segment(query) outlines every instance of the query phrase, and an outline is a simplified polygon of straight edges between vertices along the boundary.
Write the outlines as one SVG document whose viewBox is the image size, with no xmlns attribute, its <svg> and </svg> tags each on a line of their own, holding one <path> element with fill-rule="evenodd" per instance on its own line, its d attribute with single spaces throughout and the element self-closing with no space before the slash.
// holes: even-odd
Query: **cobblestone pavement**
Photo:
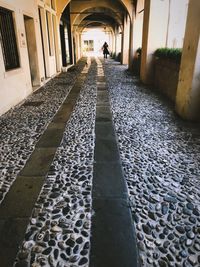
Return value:
<svg viewBox="0 0 200 267">
<path fill-rule="evenodd" d="M 81 68 L 83 68 L 83 61 L 80 61 L 76 70 L 67 73 L 63 73 L 49 82 L 40 90 L 28 97 L 24 104 L 16 107 L 0 117 L 0 138 L 1 142 L 0 147 L 0 156 L 1 160 L 0 173 L 0 204 L 20 171 L 24 166 L 34 149 L 36 143 L 43 132 L 64 100 L 66 96 L 72 87 Z"/>
<path fill-rule="evenodd" d="M 135 223 L 139 253 L 142 267 L 155 267 L 183 267 L 200 266 L 200 130 L 197 126 L 184 122 L 176 116 L 171 105 L 156 92 L 141 85 L 136 78 L 130 76 L 125 67 L 111 60 L 105 60 L 105 73 L 109 87 L 110 99 L 124 173 L 127 182 L 133 219 Z M 32 214 L 24 240 L 17 256 L 16 267 L 28 266 L 35 267 L 45 266 L 68 267 L 89 267 L 90 233 L 92 210 L 91 195 L 92 187 L 93 159 L 95 135 L 96 85 L 96 66 L 93 61 L 83 89 L 70 119 L 67 124 L 62 143 L 58 149 L 51 167 Z M 25 102 L 43 102 L 35 106 L 20 106 L 1 117 L 1 152 L 3 164 L 0 169 L 0 200 L 2 200 L 18 173 L 23 167 L 34 148 L 36 143 L 71 88 L 83 63 L 80 63 L 77 71 L 61 75 L 59 79 L 55 79 L 46 85 L 46 90 L 42 90 L 28 98 Z"/>
<path fill-rule="evenodd" d="M 91 200 L 92 186 L 93 160 L 94 154 L 96 101 L 97 93 L 95 80 L 96 70 L 95 63 L 93 63 L 89 72 L 84 86 L 81 92 L 73 112 L 66 126 L 62 142 L 57 151 L 49 172 L 39 197 L 34 208 L 26 234 L 25 239 L 19 251 L 15 267 L 26 266 L 38 267 L 42 266 L 65 267 L 75 267 L 80 266 L 87 267 L 89 260 L 90 238 L 90 233 L 92 210 L 92 198 Z"/>
<path fill-rule="evenodd" d="M 118 138 L 121 157 L 123 168 L 129 191 L 132 214 L 136 228 L 138 247 L 142 266 L 158 266 L 162 267 L 169 266 L 181 267 L 200 266 L 200 128 L 183 121 L 175 115 L 172 106 L 160 96 L 158 92 L 154 92 L 149 88 L 142 86 L 137 79 L 129 75 L 125 66 L 122 66 L 109 60 L 105 64 L 105 73 L 108 83 L 114 122 Z"/>
</svg>

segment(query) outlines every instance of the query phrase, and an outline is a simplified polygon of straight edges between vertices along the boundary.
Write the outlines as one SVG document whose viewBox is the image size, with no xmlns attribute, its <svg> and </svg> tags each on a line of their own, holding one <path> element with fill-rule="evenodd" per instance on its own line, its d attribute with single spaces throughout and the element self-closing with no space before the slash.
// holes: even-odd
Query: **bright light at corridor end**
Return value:
<svg viewBox="0 0 200 267">
<path fill-rule="evenodd" d="M 91 29 L 85 29 L 82 34 L 82 51 L 83 55 L 89 55 L 98 56 L 102 56 L 103 54 L 102 47 L 105 42 L 107 42 L 109 47 L 110 52 L 111 50 L 111 32 L 110 32 L 104 28 L 95 28 Z"/>
</svg>

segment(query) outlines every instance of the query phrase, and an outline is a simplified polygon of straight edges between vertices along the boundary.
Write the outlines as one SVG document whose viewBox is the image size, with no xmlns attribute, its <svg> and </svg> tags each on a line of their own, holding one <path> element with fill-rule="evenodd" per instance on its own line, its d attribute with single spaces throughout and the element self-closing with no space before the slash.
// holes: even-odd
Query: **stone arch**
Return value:
<svg viewBox="0 0 200 267">
<path fill-rule="evenodd" d="M 58 18 L 59 16 L 59 21 L 62 15 L 62 13 L 67 6 L 71 1 L 72 0 L 56 0 L 57 14 Z"/>
<path fill-rule="evenodd" d="M 112 3 L 111 2 L 109 6 L 109 2 L 108 0 L 104 0 L 100 2 L 93 1 L 91 2 L 84 2 L 83 4 L 78 6 L 75 1 L 71 7 L 71 12 L 72 10 L 71 17 L 72 24 L 73 24 L 77 21 L 79 16 L 85 12 L 88 12 L 89 10 L 93 10 L 104 9 L 106 13 L 108 9 L 109 10 L 111 14 L 115 14 L 115 16 L 122 20 L 123 18 L 123 14 L 127 12 L 124 10 L 122 10 L 121 5 L 116 3 L 114 4 Z M 74 11 L 74 15 L 73 13 Z"/>
</svg>

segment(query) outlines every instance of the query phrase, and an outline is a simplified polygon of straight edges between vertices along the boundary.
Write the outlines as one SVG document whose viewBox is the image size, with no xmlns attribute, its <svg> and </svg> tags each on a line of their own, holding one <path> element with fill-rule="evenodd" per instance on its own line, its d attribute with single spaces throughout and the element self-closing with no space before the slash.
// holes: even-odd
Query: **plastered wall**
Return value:
<svg viewBox="0 0 200 267">
<path fill-rule="evenodd" d="M 189 0 L 175 0 L 177 1 L 171 0 L 167 0 L 169 1 L 168 26 L 168 31 L 166 35 L 166 47 L 173 48 L 182 48 L 183 46 L 184 37 L 185 31 L 186 21 L 188 8 L 188 4 Z"/>
<path fill-rule="evenodd" d="M 38 12 L 38 3 L 41 2 L 45 7 L 45 2 L 41 1 L 29 0 L 8 0 L 4 1 L 0 0 L 0 6 L 1 6 L 10 10 L 13 11 L 14 22 L 15 26 L 16 36 L 18 48 L 18 52 L 20 61 L 20 67 L 16 69 L 8 71 L 5 71 L 4 60 L 3 61 L 2 48 L 0 44 L 0 111 L 0 115 L 4 113 L 25 99 L 25 98 L 32 93 L 35 88 L 41 86 L 45 81 L 45 76 L 43 56 L 42 47 L 40 27 Z M 35 62 L 34 69 L 37 69 L 36 78 L 33 84 L 31 80 L 31 73 L 30 66 L 33 68 L 30 63 L 30 59 L 28 53 L 28 46 L 26 31 L 25 29 L 24 16 L 30 17 L 33 21 L 34 32 L 31 34 L 35 34 L 35 43 L 34 52 Z M 49 62 L 48 67 L 48 76 L 51 77 L 57 73 L 55 52 L 54 55 L 48 58 Z M 33 44 L 31 44 L 31 45 L 33 49 Z"/>
</svg>

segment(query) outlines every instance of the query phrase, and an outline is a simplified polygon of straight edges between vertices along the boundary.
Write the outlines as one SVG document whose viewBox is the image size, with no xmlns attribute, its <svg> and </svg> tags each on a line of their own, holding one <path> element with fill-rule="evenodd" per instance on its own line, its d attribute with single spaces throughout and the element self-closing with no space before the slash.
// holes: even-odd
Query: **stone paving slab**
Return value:
<svg viewBox="0 0 200 267">
<path fill-rule="evenodd" d="M 52 122 L 47 126 L 49 127 L 47 129 L 51 130 L 49 129 L 56 130 L 54 129 L 61 130 L 65 127 L 65 124 L 61 122 L 60 123 Z"/>
<path fill-rule="evenodd" d="M 0 220 L 0 257 L 1 261 L 0 263 L 2 267 L 12 267 L 16 256 L 16 251 L 17 251 L 19 247 L 19 243 L 23 240 L 23 236 L 27 226 L 29 219 L 27 218 L 9 218 L 5 220 Z M 27 262 L 26 261 L 26 265 L 21 265 L 21 267 L 23 266 L 27 266 Z"/>
<path fill-rule="evenodd" d="M 100 106 L 104 106 L 109 105 L 109 100 L 108 95 L 106 91 L 99 91 L 97 95 L 98 103 L 97 105 Z"/>
<path fill-rule="evenodd" d="M 98 90 L 101 91 L 105 91 L 107 89 L 104 85 L 100 86 L 102 85 L 98 85 Z"/>
<path fill-rule="evenodd" d="M 127 192 L 125 180 L 122 179 L 123 176 L 120 163 L 112 163 L 108 162 L 110 163 L 95 163 L 94 165 L 94 169 L 93 190 L 93 197 L 96 198 L 123 198 L 127 199 Z"/>
<path fill-rule="evenodd" d="M 95 161 L 102 162 L 112 162 L 117 161 L 119 160 L 118 149 L 114 140 L 102 139 L 101 137 L 101 142 L 97 142 L 95 150 Z M 100 138 L 96 139 L 99 140 Z"/>
<path fill-rule="evenodd" d="M 77 93 L 70 93 L 63 103 L 63 104 L 67 104 L 71 103 L 73 106 L 76 102 L 77 98 Z"/>
<path fill-rule="evenodd" d="M 98 79 L 97 84 L 99 89 L 100 85 L 102 85 L 103 82 L 105 86 L 105 76 L 103 77 L 98 77 Z"/>
<path fill-rule="evenodd" d="M 110 121 L 112 120 L 112 116 L 110 110 L 106 107 L 108 106 L 97 106 L 96 111 L 97 109 L 96 119 L 98 122 L 101 121 L 105 122 Z"/>
<path fill-rule="evenodd" d="M 57 147 L 59 146 L 62 139 L 64 128 L 65 125 L 63 123 L 62 127 L 62 129 L 60 125 L 60 129 L 55 126 L 55 123 L 54 126 L 51 126 L 47 128 L 47 129 L 40 139 L 36 145 L 36 147 L 40 148 L 49 147 Z"/>
<path fill-rule="evenodd" d="M 92 231 L 92 235 L 93 243 L 91 248 L 91 252 L 90 267 L 132 267 L 138 267 L 137 256 L 137 251 L 134 251 L 133 248 L 135 242 L 135 238 L 133 234 L 133 226 L 131 222 L 131 216 L 129 208 L 129 204 L 125 200 L 119 199 L 112 200 L 106 199 L 93 199 L 93 208 L 95 212 L 95 215 L 93 219 Z M 129 216 L 126 216 L 128 212 Z"/>
<path fill-rule="evenodd" d="M 56 115 L 53 119 L 52 121 L 58 123 L 66 123 L 68 121 L 73 108 L 73 105 L 70 105 L 70 107 L 67 103 L 66 105 L 63 105 L 60 109 Z"/>
<path fill-rule="evenodd" d="M 31 214 L 31 212 L 37 199 L 42 186 L 44 181 L 44 177 L 18 177 L 17 179 L 11 188 L 9 194 L 8 194 L 0 207 L 0 220 L 2 220 L 12 218 L 29 218 Z"/>
<path fill-rule="evenodd" d="M 95 158 L 93 178 L 93 191 L 92 195 L 93 199 L 93 206 L 94 214 L 92 218 L 91 239 L 90 267 L 119 267 L 123 266 L 130 267 L 138 267 L 138 257 L 135 238 L 133 220 L 132 222 L 131 212 L 128 199 L 127 188 L 124 177 L 123 178 L 122 168 L 119 156 L 119 152 L 111 118 L 110 123 L 99 123 L 99 115 L 105 113 L 105 111 L 110 111 L 110 105 L 109 100 L 106 107 L 98 108 L 102 100 L 100 97 L 97 97 L 96 123 Z M 104 97 L 108 97 L 108 92 L 104 91 Z M 101 134 L 108 128 L 109 130 L 107 134 Z M 99 60 L 97 60 L 97 66 L 102 66 Z M 97 96 L 99 92 L 99 86 L 97 86 Z M 101 74 L 103 77 L 103 67 L 101 70 Z"/>
<path fill-rule="evenodd" d="M 25 166 L 20 173 L 20 176 L 45 176 L 48 171 L 54 156 L 56 151 L 56 148 L 52 148 L 45 147 L 47 148 L 36 148 L 28 160 Z"/>
<path fill-rule="evenodd" d="M 115 138 L 115 135 L 112 124 L 109 120 L 109 122 L 96 122 L 95 130 L 96 136 L 96 138 L 113 139 Z"/>
</svg>

